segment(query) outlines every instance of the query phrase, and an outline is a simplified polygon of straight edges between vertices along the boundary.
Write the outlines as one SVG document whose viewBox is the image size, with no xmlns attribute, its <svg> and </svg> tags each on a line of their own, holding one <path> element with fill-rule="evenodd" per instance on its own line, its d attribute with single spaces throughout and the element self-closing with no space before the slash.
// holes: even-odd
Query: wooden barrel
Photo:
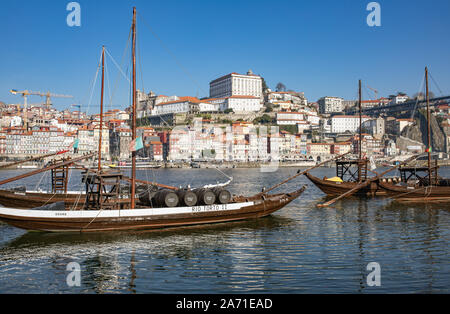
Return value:
<svg viewBox="0 0 450 314">
<path fill-rule="evenodd" d="M 165 189 L 158 192 L 154 195 L 153 199 L 156 205 L 162 207 L 176 207 L 179 203 L 179 198 L 177 194 L 171 190 Z"/>
<path fill-rule="evenodd" d="M 216 199 L 216 195 L 209 189 L 197 189 L 199 190 L 195 190 L 195 195 L 196 193 L 198 199 L 198 203 L 202 205 L 212 205 L 215 203 Z"/>
<path fill-rule="evenodd" d="M 232 196 L 230 192 L 221 187 L 215 187 L 217 188 L 213 188 L 212 191 L 215 195 L 218 202 L 218 203 L 223 204 L 227 204 L 231 202 Z"/>
<path fill-rule="evenodd" d="M 160 190 L 155 186 L 148 187 L 144 186 L 140 186 L 137 190 L 138 196 L 138 198 L 141 204 L 149 206 L 154 206 L 156 205 L 154 200 L 153 199 L 156 194 Z"/>
<path fill-rule="evenodd" d="M 195 206 L 197 203 L 198 199 L 196 194 L 190 190 L 179 190 L 177 193 L 178 196 L 180 200 L 180 204 L 184 206 Z"/>
</svg>

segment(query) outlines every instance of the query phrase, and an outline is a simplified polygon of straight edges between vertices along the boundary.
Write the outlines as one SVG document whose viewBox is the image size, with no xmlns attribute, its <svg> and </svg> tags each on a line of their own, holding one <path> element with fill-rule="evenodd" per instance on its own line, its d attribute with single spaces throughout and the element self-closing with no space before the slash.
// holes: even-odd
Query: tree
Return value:
<svg viewBox="0 0 450 314">
<path fill-rule="evenodd" d="M 268 103 L 264 112 L 268 113 L 273 111 L 273 108 L 272 104 Z"/>
<path fill-rule="evenodd" d="M 262 88 L 263 94 L 268 88 L 268 87 L 264 78 L 262 77 L 261 76 L 262 80 Z"/>
<path fill-rule="evenodd" d="M 283 83 L 279 82 L 276 86 L 276 90 L 277 92 L 286 91 L 286 87 Z"/>
<path fill-rule="evenodd" d="M 253 123 L 256 124 L 269 124 L 273 122 L 272 118 L 268 115 L 266 114 L 262 115 L 262 116 L 255 119 L 254 119 Z"/>
</svg>

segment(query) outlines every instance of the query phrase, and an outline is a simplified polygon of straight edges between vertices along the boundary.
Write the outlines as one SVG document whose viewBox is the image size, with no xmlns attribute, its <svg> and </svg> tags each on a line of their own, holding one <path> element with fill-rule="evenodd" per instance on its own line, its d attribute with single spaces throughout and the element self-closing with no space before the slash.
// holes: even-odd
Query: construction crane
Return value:
<svg viewBox="0 0 450 314">
<path fill-rule="evenodd" d="M 374 92 L 375 94 L 375 100 L 378 100 L 378 90 L 375 89 L 369 86 L 366 87 L 368 88 Z"/>
<path fill-rule="evenodd" d="M 52 106 L 51 97 L 58 98 L 73 98 L 73 96 L 69 95 L 63 95 L 53 94 L 49 92 L 46 93 L 29 91 L 27 90 L 23 91 L 19 91 L 12 89 L 10 92 L 15 95 L 19 94 L 23 96 L 24 98 L 24 105 L 28 104 L 27 103 L 27 96 L 32 95 L 40 96 L 42 97 L 46 97 L 46 106 L 48 107 Z"/>
<path fill-rule="evenodd" d="M 51 97 L 62 98 L 73 98 L 73 96 L 67 95 L 63 95 L 53 94 L 49 92 L 46 93 L 29 91 L 28 90 L 22 91 L 20 91 L 13 89 L 9 92 L 14 95 L 21 95 L 24 99 L 24 109 L 23 113 L 24 119 L 24 126 L 28 129 L 27 115 L 28 109 L 27 97 L 31 95 L 46 97 L 46 104 L 47 108 L 50 108 L 51 104 Z"/>
</svg>

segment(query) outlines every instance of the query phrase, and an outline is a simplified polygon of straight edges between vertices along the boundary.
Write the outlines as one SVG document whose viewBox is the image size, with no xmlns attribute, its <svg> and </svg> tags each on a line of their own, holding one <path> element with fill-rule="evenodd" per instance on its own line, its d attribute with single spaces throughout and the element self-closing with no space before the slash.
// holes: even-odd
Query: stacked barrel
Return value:
<svg viewBox="0 0 450 314">
<path fill-rule="evenodd" d="M 185 206 L 190 207 L 200 205 L 229 204 L 232 200 L 232 196 L 230 192 L 222 187 L 193 189 L 195 190 L 185 189 L 174 190 L 164 189 L 158 189 L 155 186 L 139 194 L 139 199 L 141 204 L 154 207 L 170 207 Z"/>
</svg>

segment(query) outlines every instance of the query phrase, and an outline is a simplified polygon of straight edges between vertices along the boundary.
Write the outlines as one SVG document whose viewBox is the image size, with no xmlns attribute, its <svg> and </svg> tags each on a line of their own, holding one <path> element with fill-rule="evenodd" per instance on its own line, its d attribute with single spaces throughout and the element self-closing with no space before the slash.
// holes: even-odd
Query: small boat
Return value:
<svg viewBox="0 0 450 314">
<path fill-rule="evenodd" d="M 427 147 L 426 151 L 427 155 L 427 167 L 415 167 L 407 166 L 399 168 L 401 175 L 401 182 L 391 182 L 384 180 L 379 180 L 379 186 L 386 191 L 387 194 L 396 201 L 400 202 L 415 203 L 442 202 L 446 202 L 450 201 L 450 179 L 441 178 L 438 174 L 438 165 L 436 160 L 433 166 L 432 161 L 431 122 L 429 98 L 428 77 L 428 69 L 426 66 L 425 71 L 426 92 L 427 114 Z"/>
<path fill-rule="evenodd" d="M 352 182 L 340 180 L 330 180 L 326 178 L 321 179 L 312 175 L 312 174 L 308 172 L 304 175 L 319 188 L 323 192 L 329 196 L 338 196 L 343 194 L 353 189 L 362 183 L 359 182 Z M 371 182 L 369 185 L 357 191 L 354 195 L 357 196 L 371 197 L 376 196 L 386 196 L 387 194 L 385 190 L 380 188 L 376 182 Z"/>
<path fill-rule="evenodd" d="M 361 80 L 359 82 L 359 135 L 359 157 L 354 159 L 344 158 L 339 158 L 335 160 L 336 166 L 336 176 L 334 180 L 326 178 L 321 179 L 311 174 L 308 170 L 304 175 L 319 188 L 323 192 L 329 196 L 341 196 L 348 192 L 358 188 L 352 195 L 364 197 L 382 196 L 386 195 L 386 191 L 379 188 L 376 181 L 369 182 L 368 171 L 370 160 L 362 157 L 362 103 Z M 364 187 L 359 189 L 358 187 L 366 183 L 367 183 Z"/>
</svg>

